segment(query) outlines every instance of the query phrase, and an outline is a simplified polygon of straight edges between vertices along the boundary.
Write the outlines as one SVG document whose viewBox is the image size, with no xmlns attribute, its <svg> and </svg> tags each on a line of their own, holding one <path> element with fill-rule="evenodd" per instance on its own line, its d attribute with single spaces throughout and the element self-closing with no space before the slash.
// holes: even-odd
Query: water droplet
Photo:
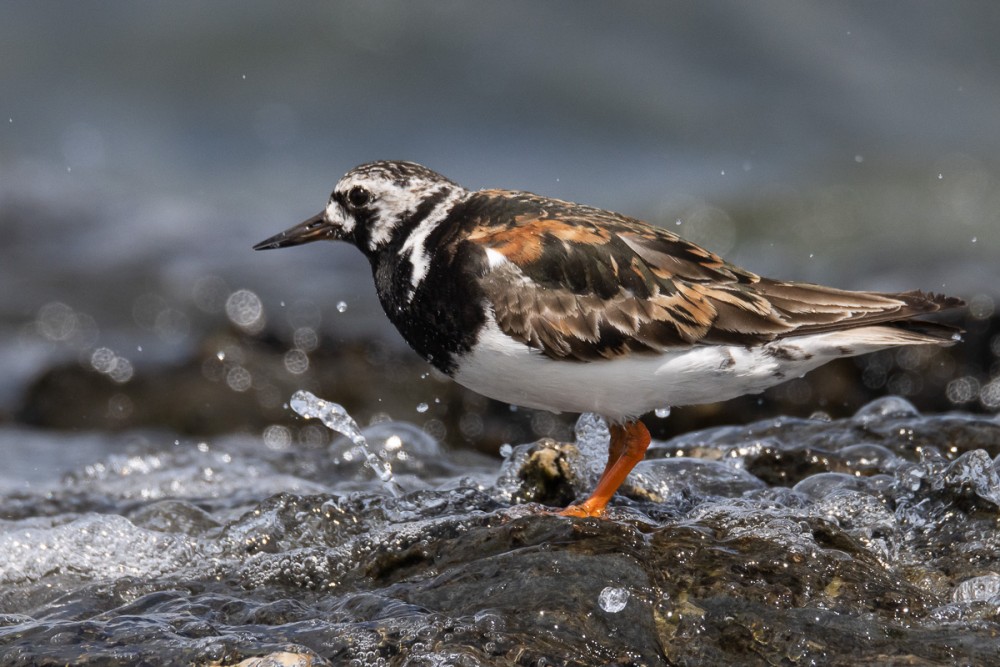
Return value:
<svg viewBox="0 0 1000 667">
<path fill-rule="evenodd" d="M 265 323 L 262 301 L 254 292 L 244 289 L 233 292 L 228 298 L 225 305 L 226 313 L 231 322 L 241 329 L 250 333 L 257 333 L 264 329 Z"/>
<path fill-rule="evenodd" d="M 403 443 L 402 439 L 398 434 L 394 434 L 385 439 L 384 448 L 387 452 L 396 452 L 402 449 Z"/>
<path fill-rule="evenodd" d="M 427 403 L 423 402 L 420 402 L 416 407 L 417 412 L 420 413 L 424 413 L 428 411 L 429 407 Z"/>
<path fill-rule="evenodd" d="M 270 425 L 263 431 L 263 439 L 265 446 L 272 450 L 279 451 L 290 449 L 293 439 L 291 430 L 284 426 L 278 425 Z"/>
<path fill-rule="evenodd" d="M 105 347 L 100 347 L 93 351 L 90 359 L 92 368 L 97 371 L 108 376 L 116 383 L 123 384 L 132 378 L 134 371 L 132 364 L 129 360 L 118 355 L 110 349 Z"/>
<path fill-rule="evenodd" d="M 114 365 L 115 355 L 113 351 L 106 347 L 102 347 L 95 349 L 91 356 L 91 364 L 94 369 L 101 373 L 108 373 Z"/>
<path fill-rule="evenodd" d="M 337 311 L 341 313 L 345 312 L 347 310 L 348 306 L 346 302 L 344 301 L 339 301 L 336 306 Z"/>
<path fill-rule="evenodd" d="M 252 386 L 253 382 L 252 375 L 249 370 L 241 366 L 233 366 L 226 374 L 225 380 L 228 387 L 234 391 L 242 393 L 249 390 Z"/>
<path fill-rule="evenodd" d="M 292 335 L 292 342 L 295 347 L 305 352 L 311 352 L 319 347 L 319 334 L 311 327 L 299 327 Z"/>
<path fill-rule="evenodd" d="M 598 601 L 600 608 L 609 613 L 618 613 L 624 609 L 628 601 L 630 594 L 628 590 L 623 588 L 609 586 L 604 588 L 599 595 Z"/>
<path fill-rule="evenodd" d="M 666 418 L 670 416 L 671 412 L 671 407 L 662 407 L 664 408 L 659 408 L 654 411 L 654 414 L 659 418 Z"/>
<path fill-rule="evenodd" d="M 304 351 L 297 349 L 293 349 L 284 354 L 284 366 L 289 373 L 298 375 L 306 372 L 309 368 L 309 357 Z"/>
<path fill-rule="evenodd" d="M 946 395 L 949 401 L 953 403 L 966 403 L 976 399 L 979 395 L 980 391 L 980 383 L 974 376 L 967 376 L 952 380 L 947 384 L 946 391 Z"/>
<path fill-rule="evenodd" d="M 370 449 L 366 440 L 355 421 L 341 405 L 323 400 L 307 391 L 299 390 L 293 394 L 289 403 L 292 409 L 302 417 L 319 419 L 325 426 L 349 438 L 354 445 L 358 447 L 365 457 L 367 464 L 376 474 L 390 493 L 397 497 L 402 496 L 402 491 L 394 479 L 390 463 L 379 457 Z"/>
<path fill-rule="evenodd" d="M 854 156 L 854 160 L 856 163 L 860 163 L 864 162 L 864 158 L 862 155 L 858 154 Z"/>
<path fill-rule="evenodd" d="M 980 392 L 980 402 L 987 410 L 997 410 L 1000 406 L 1000 378 L 996 378 L 984 386 Z"/>
<path fill-rule="evenodd" d="M 499 454 L 504 458 L 509 458 L 513 451 L 513 447 L 510 443 L 505 443 L 500 446 L 499 450 Z"/>
<path fill-rule="evenodd" d="M 971 242 L 973 243 L 977 243 L 978 239 L 976 236 L 974 236 L 971 238 Z"/>
</svg>

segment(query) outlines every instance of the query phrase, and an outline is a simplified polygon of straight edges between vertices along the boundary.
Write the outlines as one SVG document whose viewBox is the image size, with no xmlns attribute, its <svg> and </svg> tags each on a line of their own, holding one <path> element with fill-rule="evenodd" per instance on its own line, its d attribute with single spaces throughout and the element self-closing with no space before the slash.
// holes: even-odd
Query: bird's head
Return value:
<svg viewBox="0 0 1000 667">
<path fill-rule="evenodd" d="M 384 248 L 400 233 L 408 233 L 414 222 L 426 217 L 429 209 L 444 200 L 465 193 L 462 187 L 439 174 L 416 163 L 401 161 L 379 161 L 361 165 L 351 170 L 338 181 L 324 210 L 307 220 L 255 245 L 253 249 L 260 250 L 287 247 L 320 240 L 344 240 L 354 244 L 367 255 L 374 255 Z"/>
</svg>

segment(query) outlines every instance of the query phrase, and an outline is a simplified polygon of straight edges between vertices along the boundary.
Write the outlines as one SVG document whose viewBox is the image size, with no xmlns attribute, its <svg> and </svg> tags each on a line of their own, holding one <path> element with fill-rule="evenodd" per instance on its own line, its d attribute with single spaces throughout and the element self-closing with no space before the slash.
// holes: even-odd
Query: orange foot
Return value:
<svg viewBox="0 0 1000 667">
<path fill-rule="evenodd" d="M 607 509 L 603 506 L 598 506 L 589 499 L 583 503 L 570 505 L 556 514 L 563 516 L 584 518 L 593 517 L 603 518 Z"/>
<path fill-rule="evenodd" d="M 622 424 L 611 424 L 608 462 L 594 491 L 583 503 L 571 505 L 558 513 L 563 516 L 580 517 L 603 517 L 608 502 L 637 463 L 642 460 L 651 439 L 649 432 L 641 421 Z"/>
</svg>

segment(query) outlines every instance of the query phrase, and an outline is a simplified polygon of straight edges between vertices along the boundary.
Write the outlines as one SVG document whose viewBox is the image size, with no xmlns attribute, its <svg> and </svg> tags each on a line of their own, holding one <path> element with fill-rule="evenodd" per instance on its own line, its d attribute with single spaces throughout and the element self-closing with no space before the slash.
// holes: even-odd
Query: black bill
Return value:
<svg viewBox="0 0 1000 667">
<path fill-rule="evenodd" d="M 338 238 L 335 227 L 325 220 L 322 212 L 310 218 L 253 246 L 253 250 L 262 250 L 288 247 L 321 240 L 334 240 Z"/>
</svg>

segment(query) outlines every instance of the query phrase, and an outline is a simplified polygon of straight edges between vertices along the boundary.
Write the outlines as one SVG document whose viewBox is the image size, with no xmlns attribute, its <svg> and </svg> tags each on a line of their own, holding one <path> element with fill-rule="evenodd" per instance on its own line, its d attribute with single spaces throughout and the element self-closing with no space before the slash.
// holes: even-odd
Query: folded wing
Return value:
<svg viewBox="0 0 1000 667">
<path fill-rule="evenodd" d="M 493 308 L 498 325 L 506 334 L 555 358 L 590 360 L 709 344 L 759 345 L 779 338 L 883 324 L 905 330 L 908 343 L 925 336 L 926 342 L 947 344 L 956 330 L 940 324 L 912 321 L 915 316 L 961 305 L 962 300 L 917 292 L 894 294 L 846 291 L 809 284 L 768 280 L 740 268 L 666 230 L 598 209 L 560 206 L 562 201 L 541 207 L 543 215 L 520 215 L 503 224 L 478 227 L 468 241 L 486 254 L 482 287 Z M 536 206 L 552 200 L 530 199 Z"/>
</svg>

